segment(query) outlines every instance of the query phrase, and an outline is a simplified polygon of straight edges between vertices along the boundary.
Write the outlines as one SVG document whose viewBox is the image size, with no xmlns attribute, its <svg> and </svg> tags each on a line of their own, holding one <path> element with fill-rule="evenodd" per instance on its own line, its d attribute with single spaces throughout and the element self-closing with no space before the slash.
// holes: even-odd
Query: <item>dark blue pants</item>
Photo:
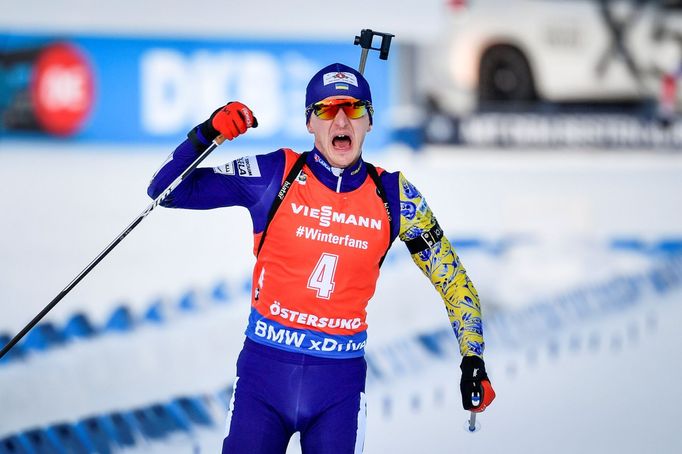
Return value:
<svg viewBox="0 0 682 454">
<path fill-rule="evenodd" d="M 223 454 L 284 454 L 292 434 L 299 431 L 303 454 L 350 454 L 361 453 L 363 448 L 366 416 L 365 390 L 366 364 L 364 358 L 340 359 L 321 358 L 303 354 L 288 352 L 262 345 L 247 339 L 237 362 L 237 377 L 227 420 L 227 434 L 223 443 Z"/>
</svg>

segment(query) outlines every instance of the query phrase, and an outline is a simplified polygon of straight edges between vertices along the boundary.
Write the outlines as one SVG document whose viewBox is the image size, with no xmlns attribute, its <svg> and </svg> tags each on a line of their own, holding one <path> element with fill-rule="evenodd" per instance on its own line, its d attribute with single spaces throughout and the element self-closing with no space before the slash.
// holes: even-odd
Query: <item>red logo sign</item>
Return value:
<svg viewBox="0 0 682 454">
<path fill-rule="evenodd" d="M 44 130 L 53 134 L 64 136 L 73 134 L 81 127 L 91 109 L 93 103 L 94 87 L 92 71 L 86 59 L 75 46 L 67 43 L 59 43 L 47 47 L 39 56 L 34 69 L 31 91 L 36 116 Z"/>
</svg>

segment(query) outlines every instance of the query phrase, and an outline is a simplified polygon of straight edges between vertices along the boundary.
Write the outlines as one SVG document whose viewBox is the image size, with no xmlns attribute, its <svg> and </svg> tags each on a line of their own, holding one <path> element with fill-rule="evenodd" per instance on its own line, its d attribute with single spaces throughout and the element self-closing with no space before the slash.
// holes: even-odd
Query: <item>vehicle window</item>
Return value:
<svg viewBox="0 0 682 454">
<path fill-rule="evenodd" d="M 661 7 L 668 10 L 682 10 L 682 0 L 662 0 L 661 3 Z"/>
</svg>

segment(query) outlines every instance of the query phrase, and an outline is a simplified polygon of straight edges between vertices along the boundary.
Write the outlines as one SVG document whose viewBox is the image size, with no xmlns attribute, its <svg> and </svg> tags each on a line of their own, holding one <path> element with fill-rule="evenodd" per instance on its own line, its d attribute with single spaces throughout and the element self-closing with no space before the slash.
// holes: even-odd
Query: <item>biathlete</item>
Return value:
<svg viewBox="0 0 682 454">
<path fill-rule="evenodd" d="M 315 137 L 312 150 L 302 153 L 283 148 L 268 154 L 241 158 L 214 168 L 197 168 L 162 203 L 169 208 L 209 209 L 239 205 L 248 208 L 253 223 L 255 264 L 252 283 L 251 308 L 244 345 L 237 362 L 237 376 L 229 409 L 222 453 L 265 454 L 285 453 L 291 435 L 299 431 L 303 453 L 362 453 L 366 418 L 364 350 L 367 338 L 366 307 L 374 292 L 381 264 L 394 239 L 399 238 L 406 244 L 414 261 L 442 297 L 462 355 L 460 387 L 464 409 L 481 412 L 495 399 L 482 356 L 484 350 L 479 295 L 421 193 L 399 172 L 388 172 L 362 160 L 362 144 L 372 127 L 373 109 L 369 84 L 357 70 L 337 62 L 318 71 L 309 82 L 306 92 L 305 111 L 308 131 Z M 251 110 L 240 102 L 231 102 L 215 111 L 208 120 L 194 128 L 155 175 L 147 192 L 154 199 L 219 135 L 231 140 L 258 124 Z"/>
</svg>

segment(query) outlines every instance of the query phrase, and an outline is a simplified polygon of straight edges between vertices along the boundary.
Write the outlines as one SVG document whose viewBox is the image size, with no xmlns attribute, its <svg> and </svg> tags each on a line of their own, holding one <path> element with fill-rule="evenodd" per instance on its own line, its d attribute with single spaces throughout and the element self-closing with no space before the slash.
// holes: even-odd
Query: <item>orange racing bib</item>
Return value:
<svg viewBox="0 0 682 454">
<path fill-rule="evenodd" d="M 316 179 L 305 165 L 292 185 L 268 227 L 267 235 L 254 268 L 252 294 L 252 308 L 246 335 L 254 341 L 286 350 L 336 358 L 363 356 L 366 339 L 366 305 L 375 292 L 380 262 L 389 245 L 390 227 L 388 217 L 375 185 L 369 175 L 359 188 L 349 192 L 337 193 Z M 284 176 L 288 174 L 298 155 L 287 149 Z M 261 233 L 254 238 L 254 245 L 259 245 Z"/>
</svg>

